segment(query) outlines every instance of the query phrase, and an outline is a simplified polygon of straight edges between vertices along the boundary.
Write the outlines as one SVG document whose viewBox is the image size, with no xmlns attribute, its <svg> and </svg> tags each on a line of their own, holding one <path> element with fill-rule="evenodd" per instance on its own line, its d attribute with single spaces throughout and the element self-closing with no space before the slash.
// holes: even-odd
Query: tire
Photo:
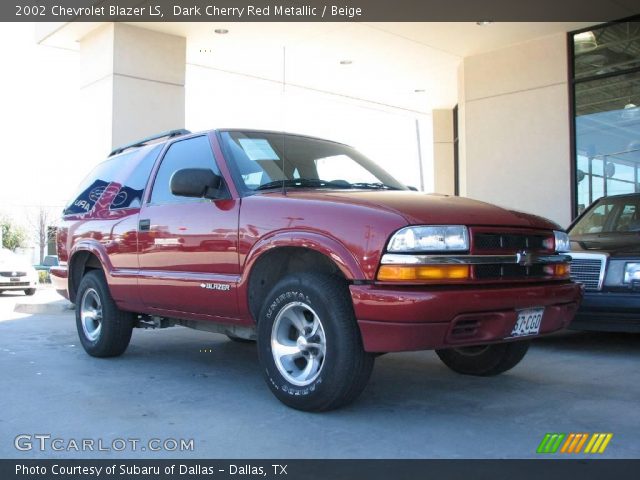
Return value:
<svg viewBox="0 0 640 480">
<path fill-rule="evenodd" d="M 247 339 L 228 334 L 225 335 L 232 341 L 237 343 L 246 344 L 252 344 L 256 342 L 256 340 Z"/>
<path fill-rule="evenodd" d="M 273 393 L 282 403 L 295 409 L 315 412 L 331 410 L 344 406 L 355 400 L 366 386 L 374 364 L 374 355 L 365 352 L 346 284 L 339 278 L 321 274 L 301 273 L 284 277 L 267 296 L 259 317 L 258 330 L 258 351 L 266 382 Z M 280 350 L 281 356 L 274 352 L 274 347 Z"/>
<path fill-rule="evenodd" d="M 25 289 L 24 291 L 25 295 L 30 296 L 31 296 L 35 295 L 36 291 L 35 287 L 30 289 Z"/>
<path fill-rule="evenodd" d="M 461 374 L 480 376 L 492 376 L 500 374 L 509 370 L 516 366 L 524 357 L 530 345 L 530 341 L 518 341 L 506 343 L 457 348 L 458 349 L 446 349 L 436 350 L 437 354 L 444 364 L 454 371 Z"/>
<path fill-rule="evenodd" d="M 121 311 L 116 305 L 111 296 L 105 278 L 104 273 L 100 270 L 92 270 L 83 277 L 80 283 L 76 299 L 76 324 L 79 337 L 83 347 L 88 354 L 95 357 L 109 357 L 118 356 L 124 353 L 130 342 L 134 320 L 133 314 Z"/>
</svg>

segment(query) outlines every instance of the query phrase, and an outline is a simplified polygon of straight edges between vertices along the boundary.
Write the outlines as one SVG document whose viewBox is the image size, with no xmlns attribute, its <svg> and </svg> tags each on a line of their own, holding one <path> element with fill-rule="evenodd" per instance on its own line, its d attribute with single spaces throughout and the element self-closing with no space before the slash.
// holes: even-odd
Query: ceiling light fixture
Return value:
<svg viewBox="0 0 640 480">
<path fill-rule="evenodd" d="M 339 62 L 341 66 L 342 65 L 350 65 L 354 62 L 351 60 L 345 59 L 347 60 L 342 60 Z"/>
<path fill-rule="evenodd" d="M 475 23 L 479 26 L 486 26 L 490 25 L 494 23 L 493 21 L 479 21 Z"/>
<path fill-rule="evenodd" d="M 228 34 L 229 32 L 229 30 L 224 28 L 219 28 L 214 30 L 214 33 L 219 34 Z"/>
<path fill-rule="evenodd" d="M 624 107 L 621 113 L 621 118 L 624 120 L 636 120 L 640 115 L 640 108 L 630 100 Z"/>
<path fill-rule="evenodd" d="M 577 55 L 589 52 L 595 50 L 598 46 L 595 35 L 592 31 L 588 31 L 574 35 L 574 51 Z"/>
</svg>

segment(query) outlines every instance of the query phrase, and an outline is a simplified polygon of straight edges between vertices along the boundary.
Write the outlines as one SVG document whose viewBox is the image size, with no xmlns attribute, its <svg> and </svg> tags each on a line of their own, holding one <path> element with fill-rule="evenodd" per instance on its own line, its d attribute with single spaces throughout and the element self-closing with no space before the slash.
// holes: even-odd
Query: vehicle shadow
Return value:
<svg viewBox="0 0 640 480">
<path fill-rule="evenodd" d="M 578 350 L 583 351 L 588 350 L 594 352 L 607 353 L 634 351 L 640 354 L 640 333 L 634 333 L 603 332 L 587 331 L 576 331 L 566 330 L 561 332 L 537 339 L 533 343 L 534 347 L 550 350 L 558 350 L 573 351 Z"/>
</svg>

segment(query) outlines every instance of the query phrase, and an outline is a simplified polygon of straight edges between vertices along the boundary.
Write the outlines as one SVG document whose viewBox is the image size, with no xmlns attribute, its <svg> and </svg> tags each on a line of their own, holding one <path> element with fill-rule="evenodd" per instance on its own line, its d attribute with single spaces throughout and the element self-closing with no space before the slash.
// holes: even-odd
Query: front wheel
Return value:
<svg viewBox="0 0 640 480">
<path fill-rule="evenodd" d="M 116 305 L 111 295 L 103 272 L 99 270 L 92 270 L 83 277 L 79 286 L 76 299 L 76 324 L 79 337 L 83 347 L 88 354 L 95 357 L 111 357 L 121 355 L 128 347 L 132 333 L 133 323 L 133 314 L 120 310 Z"/>
<path fill-rule="evenodd" d="M 325 411 L 341 407 L 351 402 L 361 393 L 369 379 L 374 363 L 374 356 L 364 351 L 358 326 L 356 322 L 346 284 L 340 279 L 326 275 L 302 273 L 285 277 L 274 288 L 267 297 L 259 318 L 258 331 L 258 348 L 260 363 L 264 371 L 267 384 L 277 398 L 290 407 L 305 411 Z"/>
<path fill-rule="evenodd" d="M 437 354 L 444 364 L 454 371 L 461 374 L 480 376 L 491 376 L 500 374 L 509 370 L 516 366 L 524 357 L 528 350 L 530 343 L 529 341 L 518 341 L 506 343 L 436 350 Z"/>
<path fill-rule="evenodd" d="M 25 295 L 30 296 L 31 296 L 35 295 L 36 291 L 35 287 L 30 289 L 25 289 L 24 291 Z"/>
</svg>

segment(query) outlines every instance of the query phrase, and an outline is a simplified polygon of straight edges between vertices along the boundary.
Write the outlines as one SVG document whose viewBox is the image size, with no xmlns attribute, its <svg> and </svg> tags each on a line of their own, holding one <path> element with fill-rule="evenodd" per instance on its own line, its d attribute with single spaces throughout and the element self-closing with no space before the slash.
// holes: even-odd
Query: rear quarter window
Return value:
<svg viewBox="0 0 640 480">
<path fill-rule="evenodd" d="M 89 213 L 108 190 L 115 193 L 109 205 L 109 209 L 140 208 L 145 188 L 154 164 L 162 148 L 161 144 L 150 147 L 145 147 L 135 151 L 121 154 L 106 160 L 95 167 L 83 181 L 78 188 L 72 199 L 64 210 L 64 215 L 72 215 Z"/>
</svg>

